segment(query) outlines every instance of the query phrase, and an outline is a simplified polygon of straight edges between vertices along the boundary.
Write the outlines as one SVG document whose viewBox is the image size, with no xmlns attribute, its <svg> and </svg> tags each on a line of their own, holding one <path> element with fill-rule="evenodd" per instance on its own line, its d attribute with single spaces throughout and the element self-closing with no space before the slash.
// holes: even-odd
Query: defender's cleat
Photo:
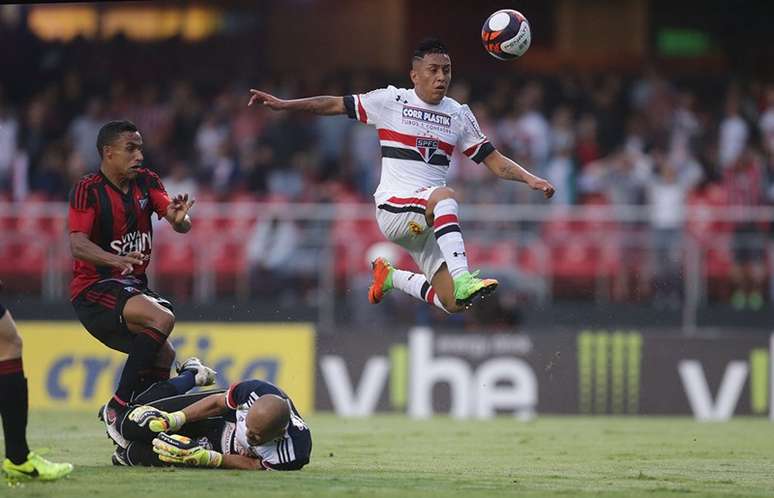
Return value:
<svg viewBox="0 0 774 498">
<path fill-rule="evenodd" d="M 373 280 L 369 290 L 368 296 L 369 300 L 372 304 L 377 304 L 382 300 L 385 294 L 393 288 L 393 275 L 394 269 L 386 259 L 379 257 L 372 262 L 372 269 Z"/>
<path fill-rule="evenodd" d="M 125 414 L 125 410 L 119 414 L 114 408 L 110 407 L 110 403 L 106 403 L 103 408 L 102 413 L 102 420 L 105 425 L 108 438 L 112 440 L 115 445 L 125 448 L 128 446 L 128 442 L 121 433 L 119 428 Z"/>
<path fill-rule="evenodd" d="M 66 476 L 71 473 L 73 469 L 73 465 L 69 463 L 57 463 L 51 462 L 41 457 L 34 452 L 30 452 L 26 461 L 18 465 L 14 464 L 7 458 L 3 461 L 2 470 L 9 479 L 35 479 L 47 481 L 59 479 Z"/>
<path fill-rule="evenodd" d="M 457 305 L 467 308 L 471 306 L 475 299 L 488 295 L 495 291 L 498 285 L 498 281 L 494 279 L 481 279 L 477 278 L 479 271 L 472 273 L 466 272 L 454 278 L 455 296 Z"/>
<path fill-rule="evenodd" d="M 176 369 L 178 374 L 179 374 L 186 370 L 191 370 L 195 372 L 195 386 L 208 386 L 215 383 L 216 372 L 202 363 L 201 360 L 195 357 L 190 357 L 181 364 L 177 365 Z"/>
</svg>

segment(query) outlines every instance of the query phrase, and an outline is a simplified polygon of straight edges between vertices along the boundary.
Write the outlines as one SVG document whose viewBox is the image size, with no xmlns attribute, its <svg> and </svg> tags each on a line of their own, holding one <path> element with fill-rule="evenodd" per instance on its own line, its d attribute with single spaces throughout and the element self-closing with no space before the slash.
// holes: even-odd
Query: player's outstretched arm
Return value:
<svg viewBox="0 0 774 498">
<path fill-rule="evenodd" d="M 220 467 L 225 469 L 248 470 L 262 470 L 263 468 L 259 459 L 241 455 L 223 454 L 222 461 Z"/>
<path fill-rule="evenodd" d="M 534 190 L 541 190 L 546 198 L 551 198 L 555 192 L 554 186 L 546 180 L 534 175 L 512 160 L 495 150 L 486 157 L 483 161 L 489 170 L 494 174 L 500 178 L 508 180 L 519 181 L 525 183 Z"/>
<path fill-rule="evenodd" d="M 224 393 L 217 393 L 206 397 L 188 406 L 182 410 L 187 422 L 192 422 L 205 419 L 211 417 L 221 415 L 228 411 Z"/>
<path fill-rule="evenodd" d="M 142 265 L 148 257 L 136 251 L 123 256 L 111 253 L 106 251 L 91 241 L 85 233 L 79 232 L 70 232 L 70 242 L 71 252 L 74 258 L 90 263 L 96 266 L 110 266 L 122 269 L 122 275 L 126 275 L 132 273 L 134 269 L 134 265 Z"/>
<path fill-rule="evenodd" d="M 248 106 L 255 104 L 261 104 L 275 111 L 301 111 L 308 112 L 320 115 L 337 115 L 346 114 L 346 110 L 343 96 L 320 96 L 298 99 L 286 100 L 280 99 L 268 93 L 254 89 L 250 90 L 251 95 Z"/>
</svg>

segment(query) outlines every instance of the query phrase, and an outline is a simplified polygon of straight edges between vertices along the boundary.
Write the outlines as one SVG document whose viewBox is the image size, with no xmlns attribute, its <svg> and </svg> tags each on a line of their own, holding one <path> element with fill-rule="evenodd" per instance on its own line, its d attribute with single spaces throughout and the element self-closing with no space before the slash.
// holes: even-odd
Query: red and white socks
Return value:
<svg viewBox="0 0 774 498">
<path fill-rule="evenodd" d="M 468 272 L 468 263 L 463 239 L 458 216 L 458 204 L 456 200 L 451 198 L 447 198 L 436 203 L 434 210 L 434 220 L 433 227 L 436 240 L 440 248 L 446 262 L 448 270 L 453 279 L 463 273 Z"/>
<path fill-rule="evenodd" d="M 398 289 L 416 298 L 427 302 L 434 305 L 440 309 L 446 311 L 434 290 L 424 275 L 394 268 L 392 276 L 393 287 Z"/>
</svg>

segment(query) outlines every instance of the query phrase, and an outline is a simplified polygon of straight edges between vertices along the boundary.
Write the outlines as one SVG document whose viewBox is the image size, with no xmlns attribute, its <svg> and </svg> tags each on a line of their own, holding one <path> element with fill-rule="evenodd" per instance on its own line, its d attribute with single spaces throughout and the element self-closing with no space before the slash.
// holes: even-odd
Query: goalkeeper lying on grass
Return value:
<svg viewBox="0 0 774 498">
<path fill-rule="evenodd" d="M 214 391 L 185 394 L 195 386 L 211 385 L 214 381 L 214 372 L 195 358 L 191 358 L 180 367 L 178 376 L 169 380 L 156 383 L 133 401 L 136 406 L 128 410 L 124 419 L 119 425 L 122 435 L 131 443 L 124 449 L 118 446 L 112 458 L 115 465 L 134 465 L 153 466 L 176 465 L 213 468 L 246 469 L 298 470 L 309 462 L 312 444 L 310 431 L 287 395 L 271 383 L 259 380 L 247 380 L 234 384 L 226 391 Z"/>
</svg>

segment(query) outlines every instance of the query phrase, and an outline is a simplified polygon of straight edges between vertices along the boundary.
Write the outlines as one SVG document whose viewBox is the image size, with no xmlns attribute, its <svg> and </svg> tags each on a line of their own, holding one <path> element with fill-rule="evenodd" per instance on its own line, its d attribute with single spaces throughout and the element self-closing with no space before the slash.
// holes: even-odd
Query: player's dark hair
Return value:
<svg viewBox="0 0 774 498">
<path fill-rule="evenodd" d="M 428 54 L 444 54 L 448 55 L 448 49 L 438 38 L 425 38 L 418 45 L 414 52 L 412 60 L 417 59 L 421 59 Z"/>
<path fill-rule="evenodd" d="M 98 133 L 96 145 L 100 158 L 102 158 L 104 146 L 110 145 L 124 132 L 137 132 L 138 130 L 135 124 L 128 120 L 117 120 L 115 121 L 111 121 L 102 126 Z"/>
</svg>

